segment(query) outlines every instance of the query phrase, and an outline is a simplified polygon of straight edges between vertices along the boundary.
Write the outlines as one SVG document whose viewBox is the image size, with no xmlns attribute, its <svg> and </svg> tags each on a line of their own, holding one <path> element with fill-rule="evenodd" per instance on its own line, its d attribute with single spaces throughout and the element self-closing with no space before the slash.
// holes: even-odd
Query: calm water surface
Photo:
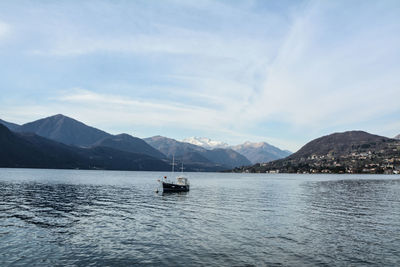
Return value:
<svg viewBox="0 0 400 267">
<path fill-rule="evenodd" d="M 241 266 L 245 265 L 272 266 L 326 265 L 345 266 L 400 266 L 400 176 L 316 175 L 187 173 L 191 183 L 191 191 L 187 193 L 161 195 L 154 192 L 157 186 L 156 180 L 164 173 L 147 172 L 81 171 L 71 170 L 0 169 L 0 265 L 75 265 L 79 266 L 104 265 Z"/>
</svg>

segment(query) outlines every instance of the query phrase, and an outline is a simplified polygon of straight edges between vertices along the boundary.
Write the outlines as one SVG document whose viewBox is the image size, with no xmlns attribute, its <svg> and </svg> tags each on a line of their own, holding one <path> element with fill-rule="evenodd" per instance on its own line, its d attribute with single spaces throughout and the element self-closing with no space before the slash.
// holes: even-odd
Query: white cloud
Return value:
<svg viewBox="0 0 400 267">
<path fill-rule="evenodd" d="M 8 35 L 10 34 L 11 30 L 11 26 L 8 24 L 1 21 L 0 22 L 0 40 L 4 38 Z"/>
</svg>

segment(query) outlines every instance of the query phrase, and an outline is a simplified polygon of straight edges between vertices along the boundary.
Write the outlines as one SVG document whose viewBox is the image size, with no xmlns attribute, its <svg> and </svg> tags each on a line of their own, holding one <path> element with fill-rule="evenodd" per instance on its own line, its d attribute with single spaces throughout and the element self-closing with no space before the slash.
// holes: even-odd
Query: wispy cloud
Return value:
<svg viewBox="0 0 400 267">
<path fill-rule="evenodd" d="M 373 116 L 382 115 L 393 112 L 399 109 L 396 99 L 400 99 L 400 91 L 396 88 L 400 81 L 400 76 L 395 75 L 400 66 L 394 62 L 400 58 L 400 53 L 394 49 L 400 45 L 400 37 L 396 33 L 400 28 L 392 26 L 396 18 L 392 12 L 389 17 L 385 18 L 387 27 L 376 27 L 377 15 L 370 17 L 372 7 L 364 7 L 364 15 L 346 17 L 346 12 L 341 12 L 341 5 L 323 5 L 319 2 L 315 2 L 302 14 L 296 18 L 274 62 L 267 67 L 267 77 L 262 92 L 249 107 L 249 115 L 260 117 L 260 120 L 273 116 L 279 116 L 283 120 L 302 127 L 323 128 L 354 123 L 367 120 Z M 335 27 L 336 20 L 326 20 L 330 13 L 337 15 L 339 20 L 344 19 L 347 28 L 342 34 L 341 27 Z"/>
<path fill-rule="evenodd" d="M 161 127 L 170 125 L 174 125 L 180 127 L 189 127 L 193 129 L 200 129 L 206 127 L 213 128 L 212 125 L 215 125 L 221 130 L 224 124 L 224 118 L 214 110 L 198 106 L 186 105 L 178 102 L 156 101 L 134 99 L 126 96 L 96 93 L 92 91 L 80 89 L 75 89 L 54 99 L 55 100 L 68 105 L 71 110 L 83 108 L 91 111 L 84 116 L 90 116 L 93 121 L 104 125 L 117 123 L 134 125 L 136 129 L 143 126 L 157 126 Z"/>
<path fill-rule="evenodd" d="M 58 36 L 54 43 L 50 47 L 31 50 L 32 54 L 54 56 L 73 56 L 108 52 L 142 54 L 150 54 L 152 53 L 178 55 L 189 55 L 207 57 L 236 58 L 245 56 L 255 58 L 257 57 L 254 52 L 267 48 L 268 44 L 263 43 L 257 40 L 252 40 L 244 38 L 237 38 L 231 37 L 228 39 L 224 36 L 210 33 L 165 26 L 157 26 L 158 30 L 157 33 L 147 34 L 139 33 L 120 36 L 85 36 L 80 33 L 70 33 L 70 35 Z M 237 53 L 242 50 L 244 45 L 246 45 L 246 51 L 241 51 L 247 54 L 245 55 Z"/>
</svg>

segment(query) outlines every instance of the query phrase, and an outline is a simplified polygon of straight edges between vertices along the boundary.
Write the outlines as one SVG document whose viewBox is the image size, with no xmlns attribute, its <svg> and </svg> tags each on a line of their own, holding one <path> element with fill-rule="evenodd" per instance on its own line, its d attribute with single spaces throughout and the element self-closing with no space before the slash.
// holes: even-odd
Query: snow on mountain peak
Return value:
<svg viewBox="0 0 400 267">
<path fill-rule="evenodd" d="M 228 144 L 220 141 L 211 140 L 210 138 L 204 137 L 190 137 L 183 140 L 181 141 L 184 142 L 189 143 L 203 147 L 207 149 L 222 148 L 228 148 L 229 146 Z"/>
</svg>

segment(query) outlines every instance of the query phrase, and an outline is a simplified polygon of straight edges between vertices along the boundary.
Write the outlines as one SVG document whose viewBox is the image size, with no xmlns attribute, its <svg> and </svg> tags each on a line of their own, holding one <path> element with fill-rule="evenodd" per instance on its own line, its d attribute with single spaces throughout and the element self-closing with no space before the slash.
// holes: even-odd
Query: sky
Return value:
<svg viewBox="0 0 400 267">
<path fill-rule="evenodd" d="M 123 1 L 116 0 L 80 1 L 26 1 L 0 0 L 0 119 L 21 124 L 60 113 L 114 134 L 126 133 L 141 137 L 160 135 L 180 140 L 192 136 L 207 137 L 234 145 L 249 141 L 257 142 L 264 141 L 281 148 L 295 151 L 312 139 L 335 132 L 361 130 L 380 135 L 392 137 L 400 133 L 400 0 L 371 1 L 367 0 L 335 1 L 206 1 L 169 0 Z"/>
</svg>

